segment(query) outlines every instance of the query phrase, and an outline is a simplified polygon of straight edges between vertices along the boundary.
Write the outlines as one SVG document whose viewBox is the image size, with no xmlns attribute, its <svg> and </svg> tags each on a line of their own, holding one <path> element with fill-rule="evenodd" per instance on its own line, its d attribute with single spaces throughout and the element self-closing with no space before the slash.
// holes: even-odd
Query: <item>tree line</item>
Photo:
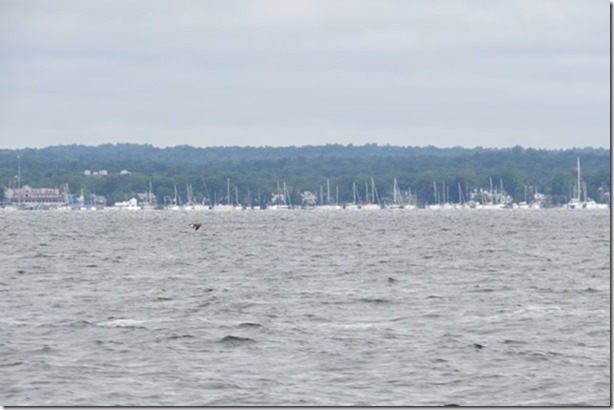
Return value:
<svg viewBox="0 0 614 410">
<path fill-rule="evenodd" d="M 582 178 L 586 183 L 588 195 L 599 202 L 607 200 L 610 186 L 610 150 L 601 148 L 577 148 L 561 150 L 549 150 L 517 147 L 505 148 L 467 148 L 407 147 L 371 144 L 357 146 L 333 144 L 319 146 L 257 147 L 215 147 L 199 148 L 185 145 L 165 148 L 135 144 L 104 144 L 99 146 L 67 145 L 0 151 L 0 182 L 3 188 L 16 187 L 19 164 L 20 183 L 38 187 L 68 187 L 72 193 L 105 195 L 108 204 L 129 199 L 139 193 L 147 192 L 150 186 L 158 199 L 174 198 L 176 189 L 181 202 L 186 202 L 188 186 L 198 203 L 203 198 L 227 203 L 228 180 L 231 184 L 231 202 L 237 196 L 242 204 L 262 204 L 268 202 L 280 183 L 285 183 L 293 202 L 300 203 L 300 194 L 305 191 L 326 195 L 327 185 L 331 187 L 331 196 L 340 202 L 352 202 L 355 184 L 362 199 L 365 195 L 365 186 L 373 181 L 383 202 L 391 199 L 394 178 L 402 192 L 411 191 L 420 203 L 435 203 L 442 193 L 455 203 L 471 190 L 503 185 L 505 191 L 517 201 L 524 201 L 525 193 L 539 192 L 550 196 L 555 203 L 566 203 L 573 194 L 576 183 L 576 159 L 581 159 Z M 99 170 L 107 170 L 107 175 L 99 175 Z"/>
</svg>

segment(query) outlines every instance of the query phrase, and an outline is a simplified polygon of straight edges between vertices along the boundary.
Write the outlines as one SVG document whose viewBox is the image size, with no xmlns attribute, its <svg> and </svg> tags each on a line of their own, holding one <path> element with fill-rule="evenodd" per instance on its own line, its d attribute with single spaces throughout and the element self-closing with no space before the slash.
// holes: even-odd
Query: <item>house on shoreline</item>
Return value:
<svg viewBox="0 0 614 410">
<path fill-rule="evenodd" d="M 65 195 L 61 192 L 59 188 L 33 188 L 28 185 L 24 185 L 19 188 L 6 188 L 4 202 L 7 204 L 23 204 L 31 206 L 45 206 L 60 205 L 65 203 Z"/>
</svg>

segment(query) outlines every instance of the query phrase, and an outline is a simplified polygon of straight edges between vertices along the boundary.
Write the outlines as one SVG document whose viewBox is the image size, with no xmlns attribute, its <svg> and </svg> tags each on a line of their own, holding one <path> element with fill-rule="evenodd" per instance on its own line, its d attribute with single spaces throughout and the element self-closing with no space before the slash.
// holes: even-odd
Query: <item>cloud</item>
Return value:
<svg viewBox="0 0 614 410">
<path fill-rule="evenodd" d="M 599 146 L 609 146 L 609 91 L 609 17 L 599 3 L 558 0 L 502 1 L 406 1 L 316 0 L 302 1 L 242 0 L 220 1 L 4 1 L 0 5 L 0 145 L 9 146 L 9 136 L 19 136 L 18 144 L 47 145 L 70 138 L 75 141 L 122 139 L 165 145 L 174 143 L 205 144 L 202 135 L 223 135 L 222 141 L 234 141 L 238 145 L 301 145 L 301 141 L 352 142 L 352 138 L 366 142 L 402 143 L 408 135 L 423 135 L 422 144 L 489 145 L 507 144 L 514 136 L 528 136 L 517 144 L 551 146 L 577 145 L 578 132 L 586 130 L 583 142 Z"/>
</svg>

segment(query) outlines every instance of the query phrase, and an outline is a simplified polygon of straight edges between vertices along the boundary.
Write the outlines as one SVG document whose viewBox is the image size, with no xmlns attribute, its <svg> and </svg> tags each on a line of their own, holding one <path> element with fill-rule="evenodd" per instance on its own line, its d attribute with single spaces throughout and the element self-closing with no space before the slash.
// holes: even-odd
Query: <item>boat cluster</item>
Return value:
<svg viewBox="0 0 614 410">
<path fill-rule="evenodd" d="M 0 207 L 0 211 L 37 210 L 70 212 L 75 211 L 94 211 L 117 212 L 144 211 L 195 212 L 199 211 L 214 212 L 255 211 L 279 211 L 300 210 L 323 211 L 340 211 L 344 210 L 361 211 L 394 210 L 420 210 L 443 211 L 466 210 L 494 210 L 517 209 L 533 210 L 544 209 L 604 209 L 609 210 L 609 204 L 596 203 L 592 200 L 581 201 L 574 199 L 568 203 L 558 206 L 551 206 L 546 203 L 534 202 L 529 203 L 523 202 L 517 203 L 513 202 L 504 204 L 471 202 L 461 203 L 439 203 L 430 205 L 418 206 L 414 204 L 381 204 L 368 202 L 359 204 L 352 203 L 340 204 L 310 205 L 271 204 L 264 206 L 255 206 L 224 204 L 209 205 L 201 204 L 172 205 L 158 207 L 145 203 L 139 203 L 135 197 L 128 201 L 116 203 L 112 206 L 79 204 L 63 205 L 36 205 L 28 204 L 6 205 Z"/>
</svg>

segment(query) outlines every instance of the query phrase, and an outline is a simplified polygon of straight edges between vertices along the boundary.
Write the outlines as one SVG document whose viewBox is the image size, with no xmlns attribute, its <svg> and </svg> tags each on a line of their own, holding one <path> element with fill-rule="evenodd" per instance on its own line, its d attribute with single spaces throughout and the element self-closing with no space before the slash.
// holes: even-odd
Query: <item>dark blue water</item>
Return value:
<svg viewBox="0 0 614 410">
<path fill-rule="evenodd" d="M 340 211 L 134 212 L 1 212 L 0 301 L 2 336 L 0 343 L 0 403 L 13 406 L 162 405 L 330 405 L 424 406 L 452 404 L 482 406 L 610 405 L 610 211 L 519 210 L 438 212 L 425 210 Z M 205 223 L 196 233 L 186 225 L 196 221 Z"/>
</svg>

